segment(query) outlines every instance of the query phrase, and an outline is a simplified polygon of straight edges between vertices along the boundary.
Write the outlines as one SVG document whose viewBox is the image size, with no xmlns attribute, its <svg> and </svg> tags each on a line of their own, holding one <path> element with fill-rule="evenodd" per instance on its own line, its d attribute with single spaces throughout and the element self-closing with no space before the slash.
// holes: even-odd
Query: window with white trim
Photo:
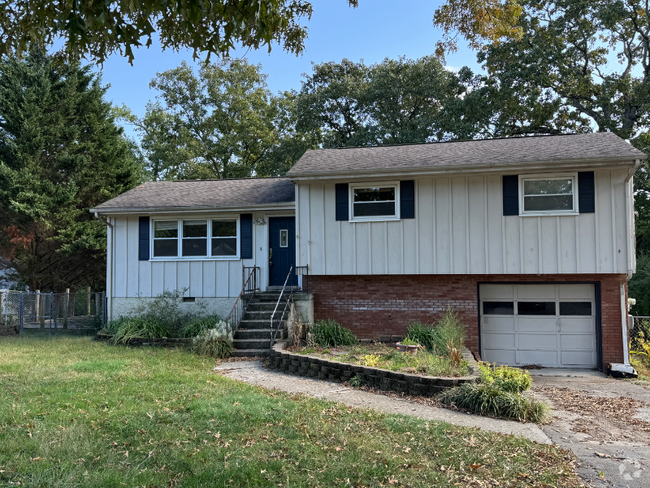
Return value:
<svg viewBox="0 0 650 488">
<path fill-rule="evenodd" d="M 577 186 L 576 182 L 577 178 L 575 174 L 564 174 L 560 175 L 520 176 L 520 188 L 521 202 L 520 206 L 522 215 L 531 214 L 569 214 L 577 212 Z"/>
<path fill-rule="evenodd" d="M 230 219 L 226 220 L 212 220 L 212 235 L 211 252 L 214 257 L 236 256 L 238 247 L 237 244 L 237 221 L 234 219 Z"/>
<path fill-rule="evenodd" d="M 396 183 L 378 183 L 376 184 L 364 184 L 350 185 L 350 209 L 351 221 L 399 220 L 399 185 Z"/>
<path fill-rule="evenodd" d="M 154 228 L 153 237 L 153 257 L 178 257 L 178 221 L 174 220 L 172 221 L 154 221 L 153 224 Z"/>
<path fill-rule="evenodd" d="M 173 258 L 180 259 L 238 259 L 239 251 L 238 218 L 214 218 L 210 219 L 178 219 L 152 220 L 152 258 L 166 260 Z"/>
</svg>

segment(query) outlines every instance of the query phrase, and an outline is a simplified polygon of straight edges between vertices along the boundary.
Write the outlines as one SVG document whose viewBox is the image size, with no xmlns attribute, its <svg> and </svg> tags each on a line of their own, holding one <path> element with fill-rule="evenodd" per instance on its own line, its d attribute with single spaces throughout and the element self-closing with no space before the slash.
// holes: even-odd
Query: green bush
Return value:
<svg viewBox="0 0 650 488">
<path fill-rule="evenodd" d="M 182 298 L 187 289 L 182 290 L 166 291 L 149 300 L 140 300 L 132 315 L 108 322 L 104 328 L 105 332 L 113 336 L 113 343 L 124 343 L 134 337 L 152 338 L 175 337 L 188 338 L 198 336 L 202 331 L 212 328 L 220 320 L 219 316 L 206 314 L 206 307 L 205 303 L 198 301 L 193 305 L 194 312 L 187 312 L 181 309 Z"/>
<path fill-rule="evenodd" d="M 550 410 L 548 406 L 533 399 L 527 398 L 520 394 L 503 390 L 497 383 L 465 383 L 461 386 L 444 391 L 439 397 L 442 402 L 449 405 L 453 404 L 457 407 L 482 415 L 514 419 L 527 422 L 544 423 L 548 418 Z"/>
<path fill-rule="evenodd" d="M 448 357 L 449 355 L 448 344 L 451 342 L 456 345 L 465 340 L 465 328 L 461 322 L 458 313 L 449 308 L 435 323 L 429 325 L 418 322 L 414 322 L 409 325 L 407 333 L 406 340 L 413 340 L 425 347 L 427 351 Z"/>
<path fill-rule="evenodd" d="M 343 327 L 340 323 L 335 320 L 320 320 L 311 326 L 310 332 L 313 336 L 313 339 L 315 343 L 322 347 L 330 347 L 354 345 L 358 342 L 350 329 Z"/>
<path fill-rule="evenodd" d="M 131 339 L 136 337 L 145 338 L 154 338 L 171 337 L 171 330 L 168 324 L 152 318 L 146 317 L 122 317 L 107 324 L 107 330 L 114 336 L 111 340 L 113 344 L 126 343 Z"/>
<path fill-rule="evenodd" d="M 215 327 L 216 324 L 221 321 L 221 318 L 215 315 L 210 315 L 212 316 L 198 317 L 190 319 L 181 327 L 179 336 L 186 338 L 195 337 L 199 335 L 204 331 Z"/>
<path fill-rule="evenodd" d="M 529 372 L 514 368 L 503 366 L 490 365 L 489 363 L 481 363 L 479 366 L 480 379 L 482 383 L 488 384 L 492 384 L 504 391 L 512 393 L 520 393 L 529 389 L 532 385 L 532 378 Z"/>
<path fill-rule="evenodd" d="M 230 356 L 234 350 L 233 343 L 233 335 L 232 331 L 227 323 L 223 321 L 215 323 L 213 328 L 203 330 L 192 340 L 192 351 L 198 354 L 222 359 Z"/>
</svg>

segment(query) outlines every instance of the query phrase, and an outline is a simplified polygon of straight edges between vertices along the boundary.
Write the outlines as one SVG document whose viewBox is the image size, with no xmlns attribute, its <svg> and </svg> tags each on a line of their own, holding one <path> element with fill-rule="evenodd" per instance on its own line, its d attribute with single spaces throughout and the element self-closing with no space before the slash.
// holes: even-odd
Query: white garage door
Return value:
<svg viewBox="0 0 650 488">
<path fill-rule="evenodd" d="M 597 357 L 594 285 L 575 284 L 545 285 L 486 285 L 480 285 L 481 358 L 486 361 L 516 366 L 537 365 L 548 367 L 568 367 L 597 368 Z"/>
</svg>

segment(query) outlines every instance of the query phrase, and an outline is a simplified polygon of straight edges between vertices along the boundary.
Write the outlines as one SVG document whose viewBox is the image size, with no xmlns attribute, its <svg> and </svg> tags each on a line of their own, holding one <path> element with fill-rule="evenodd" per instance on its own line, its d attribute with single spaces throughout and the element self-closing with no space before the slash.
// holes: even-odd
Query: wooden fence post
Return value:
<svg viewBox="0 0 650 488">
<path fill-rule="evenodd" d="M 45 321 L 42 313 L 41 306 L 41 295 L 40 290 L 35 290 L 35 313 L 36 317 L 35 318 L 40 324 L 40 328 L 43 329 L 45 328 Z"/>
</svg>

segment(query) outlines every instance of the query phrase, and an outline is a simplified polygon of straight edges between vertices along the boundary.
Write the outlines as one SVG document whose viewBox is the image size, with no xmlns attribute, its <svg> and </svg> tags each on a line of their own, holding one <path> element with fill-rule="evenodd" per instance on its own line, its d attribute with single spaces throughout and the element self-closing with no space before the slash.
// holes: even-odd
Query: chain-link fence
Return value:
<svg viewBox="0 0 650 488">
<path fill-rule="evenodd" d="M 630 316 L 629 332 L 630 342 L 630 352 L 638 352 L 648 354 L 650 351 L 646 350 L 646 348 L 650 347 L 650 316 Z"/>
<path fill-rule="evenodd" d="M 22 335 L 27 334 L 39 334 L 56 335 L 60 333 L 73 334 L 91 334 L 101 329 L 106 322 L 106 301 L 105 292 L 94 292 L 86 291 L 59 293 L 34 293 L 6 290 L 0 290 L 0 327 L 7 329 L 13 328 Z"/>
</svg>

